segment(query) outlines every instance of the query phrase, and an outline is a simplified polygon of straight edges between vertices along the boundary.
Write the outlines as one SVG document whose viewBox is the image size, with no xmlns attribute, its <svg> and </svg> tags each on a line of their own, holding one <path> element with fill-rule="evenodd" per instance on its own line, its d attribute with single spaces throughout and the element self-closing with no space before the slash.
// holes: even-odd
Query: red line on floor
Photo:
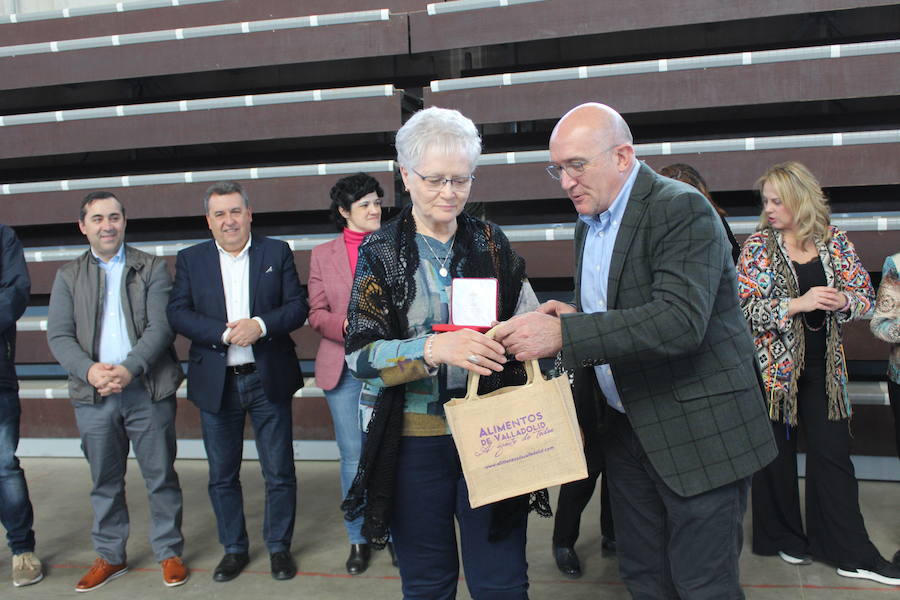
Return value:
<svg viewBox="0 0 900 600">
<path fill-rule="evenodd" d="M 833 590 L 865 592 L 896 592 L 900 591 L 897 587 L 888 586 L 870 587 L 837 586 L 806 584 L 751 584 L 745 583 L 741 586 L 746 589 L 784 589 Z M 400 576 L 353 575 L 338 573 L 314 572 L 298 571 L 297 576 L 342 579 L 400 581 Z M 623 587 L 623 583 L 619 581 L 585 580 L 565 580 L 553 579 L 549 580 L 531 579 L 530 584 L 597 585 L 611 587 Z M 87 570 L 91 565 L 52 565 L 53 569 Z M 159 568 L 129 568 L 129 572 L 158 572 Z M 270 571 L 244 570 L 242 573 L 260 575 L 270 575 Z M 191 573 L 211 573 L 210 569 L 198 569 L 190 568 Z M 460 581 L 465 581 L 461 576 Z"/>
</svg>

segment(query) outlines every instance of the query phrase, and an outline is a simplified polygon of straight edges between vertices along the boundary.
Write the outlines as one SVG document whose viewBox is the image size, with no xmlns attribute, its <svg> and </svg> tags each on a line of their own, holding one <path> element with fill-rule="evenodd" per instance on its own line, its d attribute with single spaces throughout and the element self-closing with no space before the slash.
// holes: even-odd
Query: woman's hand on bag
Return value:
<svg viewBox="0 0 900 600">
<path fill-rule="evenodd" d="M 811 312 L 816 310 L 835 311 L 841 310 L 846 307 L 848 301 L 847 296 L 835 288 L 824 286 L 815 286 L 810 288 L 807 292 L 798 298 L 791 300 L 789 306 L 789 314 L 804 313 Z"/>
<path fill-rule="evenodd" d="M 503 346 L 497 342 L 480 333 L 470 329 L 462 329 L 457 331 L 441 333 L 434 336 L 431 354 L 435 363 L 453 365 L 485 376 L 490 375 L 492 371 L 499 372 L 503 370 L 503 365 L 507 362 Z"/>
</svg>

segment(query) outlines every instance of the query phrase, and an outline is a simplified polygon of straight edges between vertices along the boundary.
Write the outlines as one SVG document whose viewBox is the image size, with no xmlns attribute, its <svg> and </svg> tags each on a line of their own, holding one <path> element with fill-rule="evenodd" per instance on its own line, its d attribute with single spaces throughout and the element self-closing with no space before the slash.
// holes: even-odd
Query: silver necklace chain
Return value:
<svg viewBox="0 0 900 600">
<path fill-rule="evenodd" d="M 455 242 L 455 235 L 454 235 L 447 255 L 443 261 L 439 258 L 431 246 L 424 234 L 420 234 L 437 262 L 440 264 L 439 274 L 443 277 L 448 277 L 448 271 L 445 264 L 451 259 L 453 246 Z"/>
</svg>

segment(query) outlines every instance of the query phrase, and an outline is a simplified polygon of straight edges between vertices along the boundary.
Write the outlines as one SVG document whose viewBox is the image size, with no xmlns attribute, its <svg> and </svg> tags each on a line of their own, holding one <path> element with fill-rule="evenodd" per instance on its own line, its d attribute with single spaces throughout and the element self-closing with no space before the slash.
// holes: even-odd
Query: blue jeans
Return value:
<svg viewBox="0 0 900 600">
<path fill-rule="evenodd" d="M 338 383 L 333 389 L 324 392 L 331 414 L 340 455 L 341 484 L 342 498 L 344 498 L 356 475 L 361 451 L 361 441 L 362 435 L 359 418 L 359 398 L 362 384 L 351 375 L 349 369 L 345 368 Z M 350 544 L 363 544 L 367 542 L 360 532 L 363 518 L 360 517 L 352 521 L 344 521 Z"/>
<path fill-rule="evenodd" d="M 17 392 L 9 390 L 0 390 L 0 521 L 7 532 L 8 545 L 14 555 L 35 550 L 35 538 L 33 530 L 33 512 L 23 471 L 15 454 L 19 440 L 21 408 Z"/>
<path fill-rule="evenodd" d="M 209 494 L 217 521 L 219 540 L 227 553 L 248 553 L 249 545 L 245 522 L 240 474 L 243 444 L 243 432 L 246 415 L 250 415 L 265 484 L 265 505 L 263 535 L 269 553 L 289 551 L 294 528 L 297 494 L 297 486 L 292 447 L 292 401 L 269 402 L 257 372 L 244 375 L 227 375 L 220 412 L 216 413 L 201 410 L 201 422 L 204 442 L 209 464 Z"/>
<path fill-rule="evenodd" d="M 469 504 L 467 488 L 452 438 L 448 436 L 402 438 L 397 464 L 395 496 L 391 524 L 391 532 L 399 563 L 404 600 L 451 600 L 455 598 L 459 574 L 458 548 L 454 517 L 458 524 L 461 538 L 461 552 L 469 593 L 474 600 L 527 600 L 528 578 L 525 552 L 527 515 L 523 514 L 514 528 L 504 539 L 493 542 L 488 541 L 492 509 L 490 505 L 472 509 Z"/>
</svg>

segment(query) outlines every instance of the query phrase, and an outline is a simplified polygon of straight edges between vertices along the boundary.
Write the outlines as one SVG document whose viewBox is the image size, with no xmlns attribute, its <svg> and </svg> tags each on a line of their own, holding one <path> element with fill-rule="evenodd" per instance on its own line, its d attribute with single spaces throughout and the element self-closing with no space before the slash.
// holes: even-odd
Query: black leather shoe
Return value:
<svg viewBox="0 0 900 600">
<path fill-rule="evenodd" d="M 214 570 L 213 576 L 213 580 L 219 582 L 226 582 L 236 578 L 249 563 L 249 555 L 246 553 L 226 553 Z"/>
<path fill-rule="evenodd" d="M 601 536 L 601 549 L 608 553 L 615 554 L 617 551 L 616 539 L 605 536 Z"/>
<path fill-rule="evenodd" d="M 578 578 L 582 576 L 582 572 L 580 562 L 574 548 L 558 546 L 553 548 L 553 553 L 558 569 L 566 576 L 572 578 Z"/>
<path fill-rule="evenodd" d="M 296 575 L 297 569 L 297 565 L 289 551 L 280 551 L 271 554 L 270 559 L 271 573 L 273 578 L 277 580 L 287 580 L 291 579 Z"/>
<path fill-rule="evenodd" d="M 367 544 L 351 544 L 350 553 L 346 563 L 346 569 L 349 574 L 354 575 L 358 575 L 366 571 L 369 565 L 371 557 L 371 547 Z"/>
<path fill-rule="evenodd" d="M 398 567 L 399 565 L 398 559 L 392 542 L 387 542 L 386 546 L 391 558 L 391 562 L 394 567 Z"/>
</svg>

